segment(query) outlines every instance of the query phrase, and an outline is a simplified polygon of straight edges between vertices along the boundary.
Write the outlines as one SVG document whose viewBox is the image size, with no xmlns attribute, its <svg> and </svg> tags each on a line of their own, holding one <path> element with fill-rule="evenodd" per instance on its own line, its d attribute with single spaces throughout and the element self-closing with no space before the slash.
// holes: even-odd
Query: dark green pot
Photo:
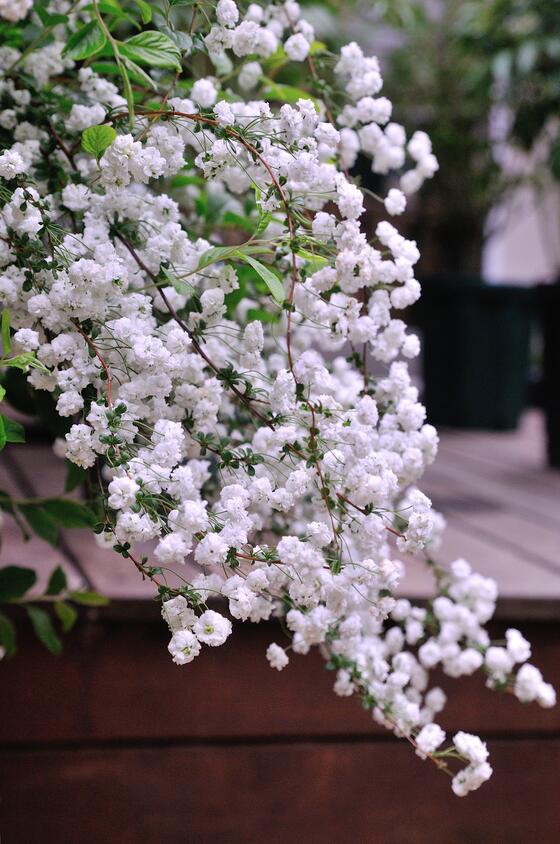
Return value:
<svg viewBox="0 0 560 844">
<path fill-rule="evenodd" d="M 472 429 L 505 430 L 516 428 L 527 397 L 530 337 L 533 312 L 534 291 L 529 288 L 488 285 L 479 280 L 453 276 L 440 276 L 422 279 L 422 298 L 414 307 L 414 321 L 423 331 L 424 400 L 427 410 L 428 421 L 436 425 Z"/>
</svg>

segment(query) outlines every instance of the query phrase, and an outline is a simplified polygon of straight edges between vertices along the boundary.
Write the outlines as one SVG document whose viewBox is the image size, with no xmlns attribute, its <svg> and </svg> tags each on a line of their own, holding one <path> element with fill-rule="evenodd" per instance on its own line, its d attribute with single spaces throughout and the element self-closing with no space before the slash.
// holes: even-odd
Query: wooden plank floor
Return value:
<svg viewBox="0 0 560 844">
<path fill-rule="evenodd" d="M 439 456 L 423 480 L 422 488 L 446 517 L 448 525 L 438 559 L 446 563 L 458 557 L 466 557 L 477 570 L 496 579 L 510 613 L 514 601 L 516 613 L 523 607 L 529 616 L 546 608 L 546 613 L 560 616 L 560 472 L 545 467 L 543 419 L 537 410 L 525 413 L 519 431 L 508 433 L 442 431 Z M 53 549 L 35 538 L 24 544 L 12 519 L 5 518 L 0 565 L 15 563 L 38 566 L 44 580 L 56 564 L 64 565 L 73 585 L 85 583 L 115 599 L 140 599 L 153 595 L 150 585 L 142 582 L 131 565 L 113 553 L 99 548 L 87 531 L 66 531 L 59 548 Z M 0 463 L 1 487 L 18 496 L 52 495 L 61 493 L 64 483 L 64 466 L 45 445 L 32 444 L 23 449 L 13 445 L 4 454 Z M 407 560 L 407 577 L 400 591 L 412 597 L 424 597 L 431 592 L 430 576 L 419 561 Z"/>
</svg>

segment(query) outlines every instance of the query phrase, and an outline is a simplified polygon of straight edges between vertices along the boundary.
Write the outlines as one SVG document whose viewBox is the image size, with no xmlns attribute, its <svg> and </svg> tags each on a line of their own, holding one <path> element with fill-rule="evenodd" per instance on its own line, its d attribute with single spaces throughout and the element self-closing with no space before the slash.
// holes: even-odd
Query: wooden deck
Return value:
<svg viewBox="0 0 560 844">
<path fill-rule="evenodd" d="M 439 456 L 425 476 L 422 487 L 448 521 L 443 545 L 437 555 L 443 563 L 461 556 L 467 558 L 476 569 L 496 579 L 509 614 L 514 601 L 516 612 L 524 606 L 526 614 L 560 615 L 560 471 L 545 468 L 543 419 L 537 411 L 528 411 L 518 431 L 511 433 L 442 432 Z M 24 544 L 12 519 L 6 518 L 0 558 L 0 565 L 15 563 L 38 566 L 43 580 L 57 563 L 64 566 L 73 585 L 84 583 L 116 600 L 145 599 L 152 595 L 151 585 L 142 582 L 131 565 L 110 551 L 101 550 L 87 531 L 75 530 L 65 532 L 60 548 L 54 549 L 36 538 Z M 0 466 L 1 486 L 18 496 L 54 495 L 61 492 L 64 484 L 64 467 L 46 445 L 29 445 L 24 449 L 13 446 L 4 453 Z M 409 559 L 407 576 L 401 591 L 411 597 L 424 597 L 430 593 L 430 576 L 421 563 Z"/>
</svg>

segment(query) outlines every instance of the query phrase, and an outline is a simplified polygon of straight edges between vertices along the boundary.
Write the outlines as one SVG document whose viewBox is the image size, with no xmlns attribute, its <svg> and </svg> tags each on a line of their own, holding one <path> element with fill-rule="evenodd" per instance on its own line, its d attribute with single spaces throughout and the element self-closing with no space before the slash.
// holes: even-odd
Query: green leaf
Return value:
<svg viewBox="0 0 560 844">
<path fill-rule="evenodd" d="M 241 229 L 249 234 L 253 234 L 256 228 L 255 221 L 250 218 L 243 216 L 232 211 L 226 211 L 223 216 L 222 224 L 234 226 L 237 228 Z"/>
<path fill-rule="evenodd" d="M 130 21 L 130 16 L 122 10 L 115 0 L 98 0 L 97 6 L 102 15 L 107 16 L 112 16 L 117 19 L 128 18 Z M 81 10 L 88 11 L 95 13 L 95 8 L 92 2 L 86 6 Z"/>
<path fill-rule="evenodd" d="M 21 424 L 5 416 L 1 415 L 0 416 L 4 430 L 5 441 L 12 443 L 25 443 L 25 430 Z"/>
<path fill-rule="evenodd" d="M 65 633 L 71 630 L 75 623 L 78 617 L 78 613 L 74 607 L 63 601 L 57 601 L 54 605 L 54 610 L 61 623 L 62 629 Z"/>
<path fill-rule="evenodd" d="M 91 21 L 71 35 L 62 53 L 63 56 L 78 61 L 83 60 L 95 54 L 105 46 L 106 42 L 106 36 L 96 21 Z"/>
<path fill-rule="evenodd" d="M 92 591 L 77 591 L 70 594 L 70 598 L 76 603 L 87 606 L 105 606 L 109 604 L 109 599 L 99 593 Z"/>
<path fill-rule="evenodd" d="M 123 89 L 127 103 L 127 107 L 129 115 L 128 121 L 131 131 L 134 127 L 134 98 L 129 76 L 128 72 L 120 57 L 119 56 L 118 65 L 123 85 Z"/>
<path fill-rule="evenodd" d="M 7 656 L 12 656 L 16 649 L 16 635 L 14 626 L 10 620 L 2 613 L 0 613 L 0 644 L 5 650 Z"/>
<path fill-rule="evenodd" d="M 318 100 L 308 92 L 302 89 L 292 86 L 278 83 L 268 78 L 264 79 L 265 86 L 263 90 L 263 97 L 265 98 L 292 105 L 296 104 L 299 99 L 304 99 L 311 100 L 318 111 Z"/>
<path fill-rule="evenodd" d="M 196 289 L 187 281 L 181 279 L 162 266 L 161 271 L 169 283 L 177 292 L 190 298 L 194 296 L 198 297 L 199 295 Z"/>
<path fill-rule="evenodd" d="M 34 10 L 39 18 L 44 27 L 51 27 L 57 25 L 66 23 L 68 19 L 67 15 L 61 14 L 50 14 L 44 4 L 39 3 L 35 3 Z"/>
<path fill-rule="evenodd" d="M 119 44 L 119 53 L 140 64 L 167 69 L 181 70 L 181 54 L 177 46 L 169 37 L 162 33 L 154 30 L 150 30 L 135 35 Z"/>
<path fill-rule="evenodd" d="M 67 588 L 67 580 L 66 575 L 61 566 L 57 566 L 53 571 L 50 576 L 45 594 L 49 596 L 58 595 Z"/>
<path fill-rule="evenodd" d="M 191 35 L 185 32 L 182 32 L 178 30 L 173 30 L 165 26 L 160 26 L 159 29 L 175 43 L 181 52 L 187 54 L 191 52 L 193 44 L 193 39 Z"/>
<path fill-rule="evenodd" d="M 0 402 L 3 400 L 6 394 L 6 391 L 4 387 L 0 384 Z"/>
<path fill-rule="evenodd" d="M 36 359 L 34 352 L 25 352 L 12 358 L 2 360 L 2 366 L 19 369 L 25 372 L 30 366 L 34 366 L 37 368 L 45 368 Z"/>
<path fill-rule="evenodd" d="M 258 274 L 265 283 L 278 304 L 282 304 L 285 299 L 285 293 L 284 286 L 280 280 L 270 268 L 254 258 L 241 252 L 235 252 L 235 256 L 251 266 Z"/>
<path fill-rule="evenodd" d="M 49 651 L 58 656 L 62 650 L 62 644 L 54 629 L 52 622 L 48 614 L 42 609 L 33 605 L 29 605 L 25 607 L 33 626 L 36 636 Z"/>
<path fill-rule="evenodd" d="M 309 273 L 314 273 L 321 269 L 328 264 L 328 260 L 324 257 L 320 255 L 317 255 L 307 250 L 300 248 L 297 252 L 298 257 L 301 257 L 305 259 L 307 263 L 307 269 Z"/>
<path fill-rule="evenodd" d="M 34 504 L 18 504 L 18 509 L 25 518 L 29 526 L 35 534 L 49 543 L 54 546 L 57 544 L 58 536 L 58 531 L 56 523 L 52 518 L 40 505 Z"/>
<path fill-rule="evenodd" d="M 87 471 L 68 460 L 65 460 L 65 464 L 67 470 L 64 488 L 65 492 L 71 492 L 77 487 L 84 483 L 87 477 Z"/>
<path fill-rule="evenodd" d="M 265 253 L 268 251 L 261 246 L 248 244 L 244 246 L 233 246 L 213 247 L 205 252 L 200 258 L 197 270 L 197 272 L 217 262 L 222 261 L 236 257 L 244 260 L 244 255 Z"/>
<path fill-rule="evenodd" d="M 89 509 L 79 502 L 70 499 L 54 498 L 43 500 L 42 505 L 43 509 L 54 522 L 61 527 L 72 528 L 92 527 L 95 523 L 95 516 Z"/>
<path fill-rule="evenodd" d="M 86 152 L 89 153 L 99 160 L 104 151 L 113 143 L 117 135 L 116 131 L 113 127 L 105 125 L 97 125 L 88 128 L 82 133 L 81 142 L 82 149 Z"/>
<path fill-rule="evenodd" d="M 319 55 L 327 51 L 327 46 L 324 42 L 320 41 L 314 40 L 310 47 L 310 55 L 312 56 Z"/>
<path fill-rule="evenodd" d="M 201 186 L 205 184 L 204 178 L 199 176 L 191 175 L 178 174 L 171 179 L 170 186 L 175 189 L 191 185 Z"/>
<path fill-rule="evenodd" d="M 130 59 L 125 56 L 121 56 L 121 59 L 131 77 L 137 84 L 152 88 L 156 91 L 157 87 L 154 81 L 146 72 Z"/>
<path fill-rule="evenodd" d="M 4 421 L 4 417 L 0 414 L 0 449 L 2 451 L 7 443 L 7 439 Z"/>
<path fill-rule="evenodd" d="M 134 0 L 140 11 L 142 22 L 145 24 L 149 23 L 152 19 L 152 10 L 150 5 L 144 0 Z"/>
<path fill-rule="evenodd" d="M 3 356 L 9 355 L 11 350 L 10 325 L 10 320 L 8 308 L 4 308 L 2 312 L 0 323 L 0 329 L 3 351 Z"/>
<path fill-rule="evenodd" d="M 36 572 L 32 569 L 18 566 L 7 566 L 0 569 L 0 601 L 5 602 L 21 598 L 36 582 L 37 578 Z"/>
<path fill-rule="evenodd" d="M 271 313 L 262 309 L 249 308 L 246 313 L 246 317 L 248 321 L 254 321 L 256 320 L 267 323 L 273 323 L 278 322 L 279 318 L 279 313 Z"/>
</svg>

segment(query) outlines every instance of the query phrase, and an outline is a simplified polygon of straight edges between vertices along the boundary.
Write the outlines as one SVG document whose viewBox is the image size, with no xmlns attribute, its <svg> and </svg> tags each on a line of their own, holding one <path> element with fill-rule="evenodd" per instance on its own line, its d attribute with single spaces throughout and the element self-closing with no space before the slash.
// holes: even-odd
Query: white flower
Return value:
<svg viewBox="0 0 560 844">
<path fill-rule="evenodd" d="M 199 641 L 210 646 L 219 646 L 223 644 L 232 632 L 232 625 L 229 620 L 220 614 L 212 610 L 207 610 L 196 621 L 193 626 L 193 631 Z"/>
<path fill-rule="evenodd" d="M 474 765 L 478 765 L 486 761 L 488 757 L 488 751 L 485 743 L 477 736 L 461 731 L 454 736 L 453 741 L 455 747 L 458 753 Z"/>
<path fill-rule="evenodd" d="M 442 744 L 445 739 L 445 733 L 440 726 L 434 723 L 423 725 L 423 727 L 415 738 L 417 748 L 416 752 L 423 758 L 432 753 Z"/>
<path fill-rule="evenodd" d="M 33 4 L 32 0 L 0 0 L 0 17 L 13 23 L 25 17 L 31 8 Z"/>
<path fill-rule="evenodd" d="M 513 660 L 518 663 L 526 662 L 531 656 L 531 648 L 530 644 L 522 635 L 518 630 L 511 628 L 506 631 L 507 650 Z"/>
<path fill-rule="evenodd" d="M 106 110 L 100 103 L 96 103 L 92 107 L 78 104 L 73 105 L 69 115 L 66 120 L 66 128 L 72 131 L 82 131 L 92 126 L 102 123 L 105 118 Z"/>
<path fill-rule="evenodd" d="M 291 60 L 300 62 L 305 60 L 309 54 L 310 50 L 310 45 L 306 38 L 301 33 L 297 33 L 289 37 L 284 44 L 284 49 L 286 53 Z"/>
<path fill-rule="evenodd" d="M 235 25 L 239 18 L 239 11 L 234 1 L 235 0 L 219 0 L 216 9 L 216 16 L 221 26 L 227 27 L 231 27 Z"/>
<path fill-rule="evenodd" d="M 17 175 L 25 172 L 26 167 L 23 159 L 19 153 L 15 150 L 5 150 L 0 156 L 0 177 L 7 179 L 12 179 Z"/>
<path fill-rule="evenodd" d="M 406 198 L 403 192 L 397 189 L 393 188 L 389 190 L 389 191 L 387 196 L 384 201 L 385 208 L 390 215 L 400 215 L 406 210 Z"/>
<path fill-rule="evenodd" d="M 227 126 L 235 124 L 235 115 L 230 104 L 223 100 L 220 100 L 214 107 L 214 112 L 220 126 Z"/>
<path fill-rule="evenodd" d="M 181 594 L 173 598 L 163 601 L 162 606 L 162 616 L 167 622 L 172 633 L 192 628 L 196 620 L 196 616 L 193 610 L 189 606 L 187 601 Z"/>
<path fill-rule="evenodd" d="M 246 91 L 253 89 L 257 84 L 263 73 L 261 65 L 257 62 L 247 62 L 242 68 L 238 77 L 238 81 L 241 88 Z"/>
<path fill-rule="evenodd" d="M 271 667 L 279 671 L 280 671 L 289 663 L 289 659 L 284 649 L 275 643 L 271 643 L 268 647 L 266 653 L 266 657 Z"/>
<path fill-rule="evenodd" d="M 193 100 L 203 108 L 208 108 L 214 105 L 216 102 L 218 94 L 214 83 L 208 78 L 197 79 L 193 86 L 191 93 Z"/>
<path fill-rule="evenodd" d="M 192 662 L 196 656 L 200 653 L 201 647 L 200 643 L 196 636 L 188 630 L 179 630 L 173 634 L 168 646 L 168 649 L 173 658 L 173 662 L 178 665 L 182 665 Z"/>
</svg>

